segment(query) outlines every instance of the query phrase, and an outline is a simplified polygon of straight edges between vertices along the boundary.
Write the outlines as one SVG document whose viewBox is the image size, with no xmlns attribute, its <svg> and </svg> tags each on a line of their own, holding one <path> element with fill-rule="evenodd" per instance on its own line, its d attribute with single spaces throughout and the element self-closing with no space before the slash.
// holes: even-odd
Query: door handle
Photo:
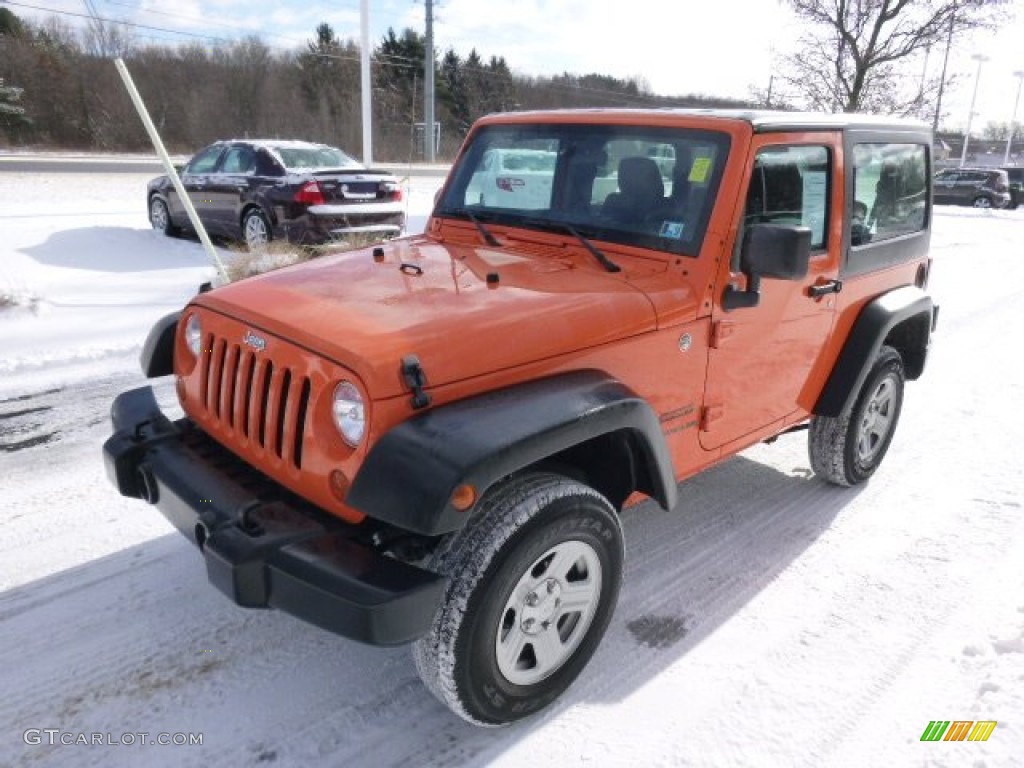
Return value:
<svg viewBox="0 0 1024 768">
<path fill-rule="evenodd" d="M 813 298 L 819 298 L 830 293 L 839 293 L 842 289 L 842 281 L 838 280 L 827 280 L 827 281 L 813 285 L 808 288 L 808 295 Z"/>
</svg>

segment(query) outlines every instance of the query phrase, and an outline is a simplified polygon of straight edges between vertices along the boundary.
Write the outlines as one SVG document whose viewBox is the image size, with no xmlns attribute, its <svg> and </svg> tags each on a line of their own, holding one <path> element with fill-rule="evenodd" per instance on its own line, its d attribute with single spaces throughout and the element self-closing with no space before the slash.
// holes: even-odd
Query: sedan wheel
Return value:
<svg viewBox="0 0 1024 768">
<path fill-rule="evenodd" d="M 243 234 L 247 247 L 251 250 L 260 250 L 272 239 L 268 222 L 262 212 L 257 209 L 252 209 L 246 213 L 243 222 Z"/>
<path fill-rule="evenodd" d="M 159 197 L 153 196 L 150 201 L 149 210 L 150 223 L 154 230 L 162 232 L 169 237 L 177 234 L 179 230 L 172 222 L 166 202 Z"/>
<path fill-rule="evenodd" d="M 973 207 L 986 209 L 992 207 L 991 201 L 986 197 L 980 196 L 975 198 L 973 202 Z"/>
</svg>

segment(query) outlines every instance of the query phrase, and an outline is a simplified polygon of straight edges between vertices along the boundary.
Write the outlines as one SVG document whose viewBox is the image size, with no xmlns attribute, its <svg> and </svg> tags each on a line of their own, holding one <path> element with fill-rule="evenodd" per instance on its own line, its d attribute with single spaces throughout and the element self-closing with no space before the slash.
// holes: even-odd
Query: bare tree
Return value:
<svg viewBox="0 0 1024 768">
<path fill-rule="evenodd" d="M 1010 134 L 1010 123 L 997 123 L 993 121 L 989 121 L 981 131 L 982 138 L 986 138 L 990 141 L 1005 141 Z"/>
<path fill-rule="evenodd" d="M 818 110 L 834 112 L 877 112 L 923 115 L 933 101 L 939 85 L 939 79 L 925 76 L 923 63 L 930 50 L 942 51 L 948 40 L 954 40 L 969 30 L 993 27 L 1003 19 L 1006 0 L 789 0 L 789 4 L 805 27 L 796 52 L 782 58 L 780 79 L 784 95 Z"/>
</svg>

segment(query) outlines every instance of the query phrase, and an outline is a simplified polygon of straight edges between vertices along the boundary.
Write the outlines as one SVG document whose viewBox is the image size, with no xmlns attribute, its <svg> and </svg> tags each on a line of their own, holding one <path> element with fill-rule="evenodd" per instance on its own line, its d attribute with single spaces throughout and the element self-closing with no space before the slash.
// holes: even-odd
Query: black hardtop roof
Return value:
<svg viewBox="0 0 1024 768">
<path fill-rule="evenodd" d="M 533 113 L 538 115 L 555 114 L 570 116 L 575 114 L 592 116 L 597 113 L 639 117 L 655 114 L 673 114 L 750 123 L 755 132 L 766 132 L 800 130 L 844 130 L 848 129 L 912 131 L 931 134 L 931 127 L 918 120 L 892 116 L 854 113 L 822 113 L 748 109 L 682 108 L 638 109 L 619 109 L 595 108 L 594 109 L 546 110 Z M 526 112 L 513 114 L 528 115 L 532 113 Z"/>
</svg>

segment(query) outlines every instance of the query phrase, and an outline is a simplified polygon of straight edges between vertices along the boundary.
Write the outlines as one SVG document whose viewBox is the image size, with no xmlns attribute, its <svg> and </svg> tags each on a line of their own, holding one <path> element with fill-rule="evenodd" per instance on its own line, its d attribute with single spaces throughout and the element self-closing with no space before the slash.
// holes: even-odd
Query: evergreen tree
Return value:
<svg viewBox="0 0 1024 768">
<path fill-rule="evenodd" d="M 18 104 L 23 93 L 23 89 L 13 86 L 5 85 L 4 80 L 0 77 L 0 131 L 11 138 L 32 124 L 31 120 L 27 117 L 25 108 Z"/>
</svg>

